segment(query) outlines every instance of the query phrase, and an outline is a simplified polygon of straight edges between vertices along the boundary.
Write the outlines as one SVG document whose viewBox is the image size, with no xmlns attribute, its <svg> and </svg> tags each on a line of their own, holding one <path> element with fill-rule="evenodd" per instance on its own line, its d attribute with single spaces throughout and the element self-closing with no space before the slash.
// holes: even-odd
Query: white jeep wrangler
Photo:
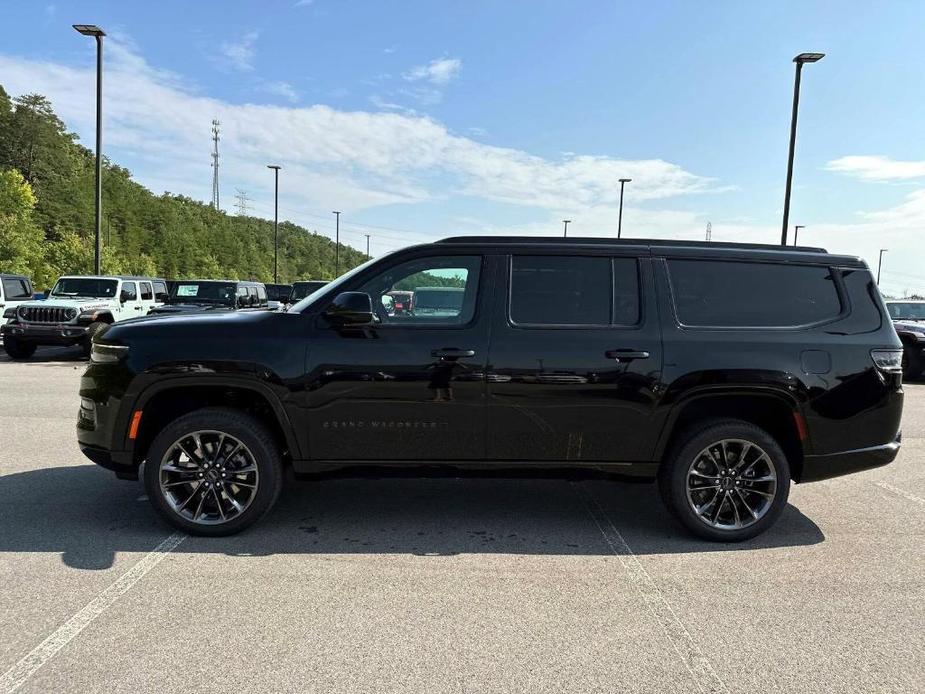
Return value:
<svg viewBox="0 0 925 694">
<path fill-rule="evenodd" d="M 44 301 L 26 302 L 5 310 L 3 317 L 8 320 L 0 328 L 4 341 L 4 350 L 13 359 L 29 358 L 39 345 L 81 346 L 85 354 L 89 355 L 92 338 L 105 325 L 131 318 L 145 316 L 150 309 L 162 305 L 168 293 L 164 279 L 145 277 L 100 276 L 65 276 L 60 278 Z"/>
</svg>

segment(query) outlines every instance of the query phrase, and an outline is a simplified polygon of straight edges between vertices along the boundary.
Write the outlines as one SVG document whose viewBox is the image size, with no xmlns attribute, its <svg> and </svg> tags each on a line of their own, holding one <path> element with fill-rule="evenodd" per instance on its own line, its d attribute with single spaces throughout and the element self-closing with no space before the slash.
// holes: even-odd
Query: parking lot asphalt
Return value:
<svg viewBox="0 0 925 694">
<path fill-rule="evenodd" d="M 878 470 L 793 488 L 790 503 L 778 524 L 763 536 L 739 545 L 717 545 L 690 538 L 663 510 L 654 486 L 603 480 L 496 479 L 471 477 L 426 479 L 367 478 L 290 483 L 272 514 L 245 535 L 216 539 L 185 537 L 156 521 L 140 483 L 119 481 L 81 457 L 73 436 L 82 363 L 74 350 L 42 349 L 29 362 L 0 364 L 0 692 L 188 692 L 192 691 L 417 692 L 923 692 L 925 679 L 925 384 L 907 384 L 903 448 L 896 462 Z"/>
</svg>

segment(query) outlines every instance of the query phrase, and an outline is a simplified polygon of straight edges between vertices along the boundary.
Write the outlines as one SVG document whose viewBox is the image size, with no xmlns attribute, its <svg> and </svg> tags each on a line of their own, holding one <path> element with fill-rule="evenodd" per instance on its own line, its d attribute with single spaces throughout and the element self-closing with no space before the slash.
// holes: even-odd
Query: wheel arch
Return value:
<svg viewBox="0 0 925 694">
<path fill-rule="evenodd" d="M 150 386 L 142 392 L 135 402 L 131 412 L 143 411 L 135 441 L 130 440 L 125 429 L 126 449 L 132 451 L 132 460 L 136 466 L 140 464 L 154 438 L 170 422 L 185 414 L 206 407 L 215 406 L 230 407 L 243 410 L 255 416 L 269 428 L 287 461 L 302 456 L 288 413 L 277 395 L 267 385 L 246 379 L 218 378 L 195 378 L 171 379 Z"/>
<path fill-rule="evenodd" d="M 787 457 L 793 479 L 798 482 L 802 475 L 805 446 L 805 422 L 797 402 L 785 394 L 773 390 L 755 389 L 739 389 L 732 391 L 713 391 L 692 393 L 673 406 L 656 446 L 655 459 L 660 460 L 669 452 L 685 431 L 696 425 L 698 421 L 722 418 L 738 419 L 752 423 L 766 431 L 777 440 Z"/>
</svg>

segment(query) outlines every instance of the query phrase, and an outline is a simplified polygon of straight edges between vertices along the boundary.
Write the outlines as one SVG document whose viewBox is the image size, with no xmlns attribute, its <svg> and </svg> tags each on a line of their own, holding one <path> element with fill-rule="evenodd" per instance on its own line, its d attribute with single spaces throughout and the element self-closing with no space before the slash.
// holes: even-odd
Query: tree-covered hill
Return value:
<svg viewBox="0 0 925 694">
<path fill-rule="evenodd" d="M 93 269 L 94 189 L 94 153 L 79 144 L 42 95 L 29 94 L 12 100 L 0 85 L 0 272 L 20 272 L 31 276 L 37 289 L 48 288 L 59 274 L 90 273 Z M 131 179 L 129 171 L 107 160 L 103 168 L 103 272 L 115 274 L 147 274 L 173 278 L 246 278 L 273 281 L 273 222 L 251 217 L 232 216 L 181 195 L 166 194 L 158 196 Z M 302 279 L 330 279 L 334 274 L 334 242 L 287 221 L 280 224 L 279 276 L 282 283 Z M 365 259 L 364 253 L 340 244 L 340 271 L 354 267 Z"/>
</svg>

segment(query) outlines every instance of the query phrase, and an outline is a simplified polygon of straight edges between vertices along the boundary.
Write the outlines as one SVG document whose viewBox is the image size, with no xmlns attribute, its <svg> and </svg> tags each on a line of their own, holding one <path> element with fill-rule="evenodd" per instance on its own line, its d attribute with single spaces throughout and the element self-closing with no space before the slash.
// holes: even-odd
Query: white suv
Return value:
<svg viewBox="0 0 925 694">
<path fill-rule="evenodd" d="M 6 309 L 18 307 L 22 303 L 34 301 L 33 287 L 29 278 L 22 275 L 6 274 L 0 274 L 0 317 L 4 314 Z"/>
<path fill-rule="evenodd" d="M 29 358 L 39 345 L 81 345 L 85 353 L 89 354 L 92 338 L 105 325 L 131 318 L 144 316 L 152 309 L 163 304 L 167 294 L 166 282 L 162 279 L 145 277 L 96 276 L 65 276 L 60 278 L 44 301 L 26 302 L 5 310 L 3 316 L 8 321 L 0 327 L 4 340 L 4 350 L 13 359 Z"/>
</svg>

